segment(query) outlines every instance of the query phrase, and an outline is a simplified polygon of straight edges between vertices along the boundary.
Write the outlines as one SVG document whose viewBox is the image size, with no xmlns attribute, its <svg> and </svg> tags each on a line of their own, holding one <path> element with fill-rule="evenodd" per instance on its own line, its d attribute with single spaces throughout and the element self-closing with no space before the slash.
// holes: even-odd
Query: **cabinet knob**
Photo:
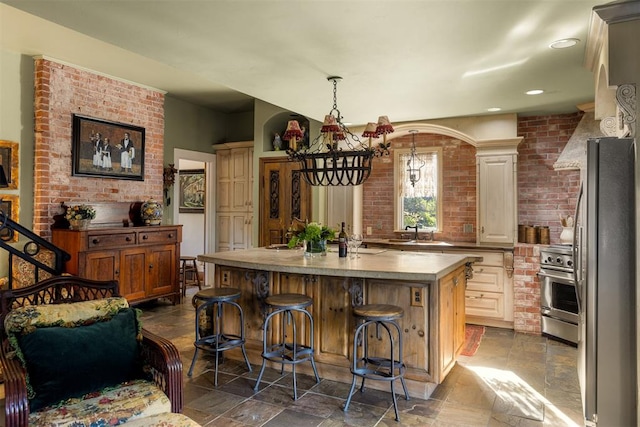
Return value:
<svg viewBox="0 0 640 427">
<path fill-rule="evenodd" d="M 130 236 L 128 236 L 124 239 L 128 242 L 130 242 L 132 240 Z"/>
<path fill-rule="evenodd" d="M 425 333 L 423 330 L 420 330 L 419 329 L 418 334 L 420 337 L 424 337 Z"/>
<path fill-rule="evenodd" d="M 152 269 L 153 268 L 153 264 L 149 264 L 149 269 Z"/>
<path fill-rule="evenodd" d="M 119 270 L 115 270 L 114 273 L 117 277 L 119 274 Z"/>
<path fill-rule="evenodd" d="M 142 239 L 145 240 L 149 239 L 148 238 L 148 235 L 143 235 Z"/>
<path fill-rule="evenodd" d="M 92 240 L 93 244 L 97 244 L 101 241 L 100 240 L 96 238 L 97 239 L 94 239 Z"/>
<path fill-rule="evenodd" d="M 168 236 L 169 238 L 173 238 L 174 237 L 172 233 L 169 233 Z"/>
<path fill-rule="evenodd" d="M 454 286 L 457 286 L 459 281 L 458 278 L 459 277 L 455 277 L 454 276 L 453 281 Z"/>
</svg>

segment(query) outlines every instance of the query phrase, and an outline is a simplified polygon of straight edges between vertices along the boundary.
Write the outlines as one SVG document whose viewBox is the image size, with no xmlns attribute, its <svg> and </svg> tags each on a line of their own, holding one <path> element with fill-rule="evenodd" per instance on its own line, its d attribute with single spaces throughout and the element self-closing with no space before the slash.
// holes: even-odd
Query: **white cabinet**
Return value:
<svg viewBox="0 0 640 427">
<path fill-rule="evenodd" d="M 253 202 L 253 142 L 238 142 L 214 146 L 217 155 L 216 170 L 216 251 L 224 251 L 250 248 L 252 244 Z"/>
<path fill-rule="evenodd" d="M 477 178 L 478 216 L 477 220 L 478 226 L 478 243 L 490 243 L 513 244 L 517 243 L 517 146 L 521 139 L 500 142 L 499 144 L 478 144 L 476 157 L 477 161 Z"/>
<path fill-rule="evenodd" d="M 216 216 L 217 232 L 217 251 L 227 251 L 241 249 L 249 249 L 252 245 L 251 233 L 253 214 L 249 214 L 240 212 L 218 212 Z"/>
<path fill-rule="evenodd" d="M 498 251 L 494 252 L 484 251 L 474 251 L 473 254 L 482 257 L 483 261 L 473 264 L 473 277 L 467 280 L 467 286 L 465 294 L 465 308 L 468 323 L 480 324 L 499 327 L 513 327 L 513 251 Z"/>
</svg>

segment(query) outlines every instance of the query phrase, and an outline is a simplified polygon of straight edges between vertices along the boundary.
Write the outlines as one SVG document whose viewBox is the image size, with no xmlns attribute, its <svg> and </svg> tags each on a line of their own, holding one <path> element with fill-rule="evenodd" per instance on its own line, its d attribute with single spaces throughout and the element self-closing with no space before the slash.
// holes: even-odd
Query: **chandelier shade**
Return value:
<svg viewBox="0 0 640 427">
<path fill-rule="evenodd" d="M 342 78 L 334 76 L 327 79 L 333 84 L 333 108 L 325 117 L 319 135 L 306 146 L 298 147 L 295 141 L 301 136 L 292 135 L 287 152 L 290 161 L 296 161 L 300 163 L 300 170 L 306 182 L 313 186 L 337 186 L 360 185 L 370 177 L 373 158 L 388 153 L 388 143 L 383 147 L 371 148 L 371 138 L 393 132 L 393 128 L 387 116 L 381 116 L 377 123 L 369 123 L 362 136 L 370 138 L 368 146 L 362 143 L 358 136 L 352 133 L 347 126 L 343 123 L 341 114 L 337 107 L 337 84 Z M 300 129 L 297 121 L 293 120 L 288 123 L 287 130 L 284 135 L 286 140 L 288 129 Z M 378 128 L 382 129 L 379 133 Z"/>
</svg>

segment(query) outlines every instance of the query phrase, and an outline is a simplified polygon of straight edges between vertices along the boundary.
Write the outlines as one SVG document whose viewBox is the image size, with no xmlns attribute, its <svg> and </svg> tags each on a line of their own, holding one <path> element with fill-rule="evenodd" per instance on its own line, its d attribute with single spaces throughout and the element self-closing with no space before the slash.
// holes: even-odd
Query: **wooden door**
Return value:
<svg viewBox="0 0 640 427">
<path fill-rule="evenodd" d="M 101 281 L 110 280 L 120 280 L 119 273 L 119 250 L 106 250 L 108 251 L 86 252 L 80 255 L 80 257 L 84 257 L 84 262 L 80 261 L 80 276 L 88 279 Z M 119 293 L 123 295 L 122 283 L 120 283 Z"/>
<path fill-rule="evenodd" d="M 120 272 L 119 277 L 120 291 L 121 295 L 125 297 L 130 301 L 146 298 L 146 288 L 145 286 L 148 274 L 147 271 L 147 252 L 145 248 L 133 248 L 120 251 Z"/>
<path fill-rule="evenodd" d="M 260 159 L 260 215 L 259 246 L 287 243 L 286 234 L 294 219 L 311 221 L 311 187 L 304 179 L 300 172 L 298 163 L 289 161 L 285 158 L 273 158 L 269 159 Z"/>
<path fill-rule="evenodd" d="M 147 296 L 165 295 L 175 291 L 177 278 L 176 269 L 176 256 L 175 245 L 163 245 L 165 246 L 152 247 L 148 248 L 148 271 Z"/>
</svg>

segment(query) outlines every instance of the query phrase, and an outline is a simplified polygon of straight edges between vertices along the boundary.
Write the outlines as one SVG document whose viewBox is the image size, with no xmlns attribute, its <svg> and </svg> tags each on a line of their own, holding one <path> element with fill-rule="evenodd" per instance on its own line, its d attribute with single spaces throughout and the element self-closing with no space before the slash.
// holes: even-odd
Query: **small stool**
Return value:
<svg viewBox="0 0 640 427">
<path fill-rule="evenodd" d="M 199 350 L 215 352 L 215 372 L 214 385 L 217 386 L 218 376 L 219 354 L 224 351 L 239 347 L 241 347 L 249 372 L 253 371 L 248 360 L 245 348 L 244 315 L 242 308 L 236 301 L 241 296 L 241 290 L 234 288 L 208 288 L 195 294 L 191 302 L 196 307 L 195 330 L 195 352 L 187 375 L 191 377 L 194 366 Z M 239 313 L 240 321 L 240 335 L 224 333 L 222 329 L 222 320 L 223 308 L 225 304 L 235 307 Z M 211 328 L 203 333 L 201 326 L 201 316 L 210 314 Z"/>
<path fill-rule="evenodd" d="M 383 304 L 371 304 L 356 307 L 352 310 L 358 325 L 355 332 L 353 346 L 353 354 L 351 371 L 353 375 L 352 383 L 348 398 L 343 409 L 346 413 L 354 392 L 357 377 L 362 377 L 360 392 L 364 391 L 364 383 L 366 379 L 389 381 L 393 400 L 396 421 L 399 421 L 399 416 L 396 396 L 394 390 L 394 380 L 400 378 L 404 391 L 406 400 L 410 399 L 404 377 L 406 367 L 403 361 L 403 341 L 401 329 L 396 320 L 403 317 L 404 313 L 401 307 Z M 388 358 L 376 357 L 369 357 L 368 339 L 367 328 L 371 325 L 376 325 L 376 339 L 381 340 L 380 332 L 384 329 L 389 340 L 390 353 Z M 358 349 L 361 345 L 363 354 L 358 356 Z M 394 329 L 397 334 L 397 346 L 394 340 Z M 398 356 L 396 360 L 396 347 Z"/>
<path fill-rule="evenodd" d="M 191 273 L 195 275 L 195 282 L 200 290 L 202 290 L 196 261 L 196 257 L 190 256 L 180 256 L 180 286 L 182 290 L 182 295 L 186 297 L 186 289 L 188 284 L 194 284 L 193 280 L 189 283 L 187 280 L 187 273 Z"/>
<path fill-rule="evenodd" d="M 314 329 L 313 316 L 305 309 L 314 302 L 310 297 L 300 294 L 280 294 L 267 297 L 265 301 L 268 309 L 272 310 L 265 319 L 263 327 L 263 347 L 262 356 L 263 360 L 260 372 L 253 391 L 257 391 L 266 365 L 267 360 L 281 364 L 281 373 L 284 372 L 284 364 L 292 365 L 294 400 L 297 400 L 296 365 L 306 361 L 310 361 L 316 378 L 316 383 L 320 382 L 314 359 L 313 333 Z M 310 332 L 310 345 L 306 346 L 298 342 L 297 327 L 293 313 L 295 312 L 302 313 L 303 317 L 302 322 L 307 318 Z M 281 315 L 281 330 L 282 342 L 267 345 L 269 324 L 275 315 Z M 292 332 L 291 341 L 287 343 L 286 334 L 287 324 L 291 324 Z"/>
</svg>

